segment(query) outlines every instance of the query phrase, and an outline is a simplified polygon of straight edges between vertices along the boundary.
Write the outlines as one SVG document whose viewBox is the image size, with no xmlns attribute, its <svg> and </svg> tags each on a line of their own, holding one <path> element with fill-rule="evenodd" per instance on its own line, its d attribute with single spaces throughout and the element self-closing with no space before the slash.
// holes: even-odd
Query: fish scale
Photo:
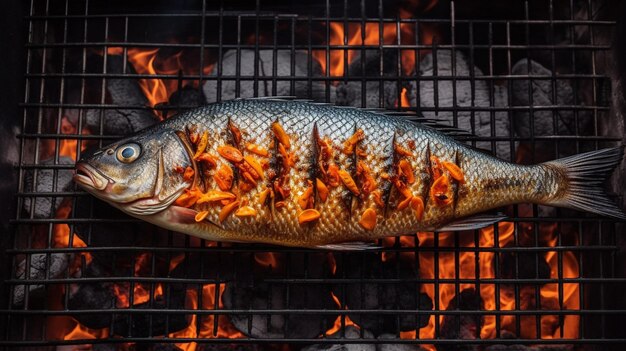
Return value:
<svg viewBox="0 0 626 351">
<path fill-rule="evenodd" d="M 78 162 L 75 180 L 87 190 L 132 215 L 166 228 L 213 240 L 268 243 L 292 246 L 314 247 L 350 241 L 367 240 L 413 233 L 426 230 L 454 230 L 475 229 L 503 218 L 495 215 L 476 215 L 484 211 L 519 202 L 529 202 L 574 208 L 622 219 L 626 218 L 623 213 L 603 195 L 598 179 L 604 179 L 622 158 L 622 148 L 604 149 L 532 166 L 511 164 L 470 148 L 434 129 L 399 116 L 392 116 L 381 113 L 305 102 L 274 99 L 244 99 L 210 105 L 183 113 L 146 130 L 117 142 Z M 226 203 L 197 204 L 194 197 L 189 202 L 175 201 L 189 195 L 219 190 L 213 177 L 221 165 L 231 166 L 236 176 L 232 191 L 241 206 L 247 205 L 253 209 L 250 217 L 240 218 L 235 209 L 222 222 L 219 217 Z M 360 194 L 356 195 L 343 182 L 335 187 L 326 184 L 329 191 L 326 201 L 321 201 L 315 180 L 330 172 L 318 162 L 319 150 L 327 139 L 334 153 L 332 162 L 353 179 Z M 275 198 L 270 204 L 260 203 L 258 194 L 272 188 L 271 169 L 279 180 L 285 178 L 289 191 L 282 208 L 278 208 Z M 174 171 L 178 167 L 193 167 L 193 154 L 205 152 L 217 158 L 217 167 L 212 169 L 196 166 L 197 183 Z M 376 203 L 374 196 L 365 191 L 362 177 L 357 172 L 359 161 L 367 166 L 376 181 L 376 190 L 382 194 L 383 206 Z M 217 149 L 227 146 L 236 147 L 230 125 L 241 131 L 241 143 L 238 147 L 246 162 L 220 156 Z M 268 163 L 271 170 L 263 170 L 264 177 L 251 185 L 240 169 L 247 161 L 254 165 Z M 195 150 L 188 140 L 174 141 L 176 137 L 191 129 L 199 135 L 208 134 L 206 150 Z M 278 159 L 278 147 L 287 140 L 290 145 L 287 151 L 297 159 L 287 173 Z M 132 144 L 141 145 L 142 152 L 131 160 L 116 160 L 119 151 Z M 313 209 L 302 208 L 298 201 L 307 191 L 310 183 L 313 187 Z M 344 152 L 344 145 L 360 129 L 364 135 L 349 155 Z M 127 174 L 137 174 L 137 166 L 153 173 L 161 169 L 162 177 L 150 174 L 130 180 Z M 398 169 L 402 161 L 407 162 L 415 180 L 412 184 Z M 270 153 L 267 158 L 245 150 L 248 144 L 256 145 Z M 375 211 L 376 223 L 363 221 L 365 212 Z M 319 215 L 303 223 L 305 209 Z M 201 211 L 208 211 L 206 218 L 195 217 Z M 434 166 L 433 159 L 441 161 L 441 168 Z M 397 208 L 402 201 L 409 204 L 403 209 Z M 400 148 L 409 150 L 410 155 L 399 152 Z M 423 202 L 423 213 L 418 205 Z"/>
</svg>

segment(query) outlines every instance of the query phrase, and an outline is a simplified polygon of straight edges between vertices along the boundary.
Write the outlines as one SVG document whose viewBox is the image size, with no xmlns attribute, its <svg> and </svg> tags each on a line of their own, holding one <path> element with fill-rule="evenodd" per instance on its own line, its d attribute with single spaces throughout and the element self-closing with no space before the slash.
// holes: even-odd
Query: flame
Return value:
<svg viewBox="0 0 626 351">
<path fill-rule="evenodd" d="M 387 45 L 400 44 L 415 45 L 418 41 L 422 45 L 430 45 L 435 40 L 437 29 L 429 23 L 419 23 L 420 37 L 417 41 L 415 27 L 413 23 L 404 22 L 394 23 L 367 22 L 363 23 L 345 23 L 337 21 L 330 21 L 329 26 L 328 46 L 360 46 L 357 50 L 343 49 L 345 48 L 312 50 L 311 55 L 319 64 L 323 73 L 332 77 L 340 77 L 344 75 L 346 66 L 352 63 L 362 49 L 368 50 L 367 46 L 374 50 L 378 50 L 379 45 Z M 400 55 L 402 72 L 407 75 L 415 72 L 416 56 L 416 50 L 404 49 L 399 51 Z M 401 8 L 399 14 L 402 19 L 413 18 L 416 11 L 407 9 Z M 423 13 L 430 11 L 439 1 L 435 0 L 426 6 L 421 6 L 418 12 Z"/>
<path fill-rule="evenodd" d="M 240 332 L 229 322 L 227 317 L 219 316 L 216 322 L 216 316 L 212 315 L 200 315 L 200 323 L 197 322 L 199 316 L 193 313 L 190 318 L 190 322 L 188 327 L 180 331 L 168 334 L 168 338 L 228 338 L 235 339 L 244 337 L 244 335 Z M 216 284 L 202 285 L 202 310 L 209 310 L 217 308 L 224 308 L 221 300 L 225 287 L 224 283 L 219 285 L 219 290 L 218 307 L 215 306 L 215 298 Z M 196 289 L 191 288 L 187 290 L 187 302 L 190 306 L 185 306 L 190 309 L 198 309 L 198 301 Z M 198 343 L 192 342 L 190 343 L 178 343 L 175 345 L 185 351 L 195 351 Z M 214 332 L 216 325 L 217 322 L 217 331 Z"/>
<path fill-rule="evenodd" d="M 76 322 L 74 329 L 66 335 L 64 336 L 63 340 L 70 340 L 91 339 L 97 339 L 104 338 L 108 337 L 108 329 L 90 329 Z"/>
<path fill-rule="evenodd" d="M 348 315 L 342 314 L 335 319 L 333 327 L 332 327 L 325 332 L 324 335 L 331 335 L 336 333 L 342 329 L 349 326 L 353 326 L 360 329 L 360 327 L 350 319 Z M 331 296 L 336 304 L 338 308 L 342 309 L 342 305 L 339 299 L 335 294 L 331 292 Z M 348 310 L 348 306 L 344 306 L 343 309 Z M 343 319 L 343 324 L 342 322 Z"/>
<path fill-rule="evenodd" d="M 278 261 L 277 261 L 275 253 L 271 252 L 262 252 L 258 253 L 255 253 L 254 256 L 256 263 L 265 267 L 271 267 L 276 268 L 278 265 Z"/>
<path fill-rule="evenodd" d="M 482 251 L 478 253 L 480 284 L 479 292 L 483 303 L 482 309 L 486 311 L 501 310 L 530 310 L 536 307 L 532 302 L 534 294 L 534 288 L 530 286 L 521 286 L 520 296 L 521 306 L 515 306 L 515 294 L 511 287 L 501 285 L 499 307 L 496 303 L 496 285 L 489 283 L 489 279 L 495 279 L 494 252 Z M 471 251 L 465 251 L 459 254 L 457 264 L 454 252 L 438 252 L 438 279 L 457 279 L 455 270 L 458 266 L 460 279 L 475 279 L 476 254 Z M 562 333 L 558 316 L 541 316 L 541 334 L 539 338 L 545 339 L 570 338 L 578 338 L 579 316 L 566 315 L 564 319 Z M 433 301 L 438 300 L 439 310 L 446 310 L 456 293 L 454 284 L 438 284 L 439 295 L 435 297 L 435 285 L 422 283 L 421 292 L 426 293 Z M 559 309 L 558 283 L 544 285 L 540 289 L 541 309 Z M 580 304 L 577 283 L 563 283 L 563 309 L 575 310 L 580 308 Z M 433 252 L 424 251 L 419 253 L 420 278 L 435 279 L 434 269 L 435 265 Z M 515 225 L 509 222 L 500 222 L 498 226 L 498 248 L 513 244 Z M 563 278 L 578 278 L 579 272 L 576 257 L 572 252 L 564 252 L 562 257 L 563 265 Z M 480 332 L 480 339 L 495 338 L 497 334 L 496 325 L 496 315 L 483 315 L 483 322 Z M 519 338 L 538 338 L 535 334 L 535 316 L 520 316 L 522 325 Z M 494 227 L 488 227 L 479 231 L 479 248 L 494 248 Z M 442 323 L 444 316 L 440 316 L 438 321 L 431 315 L 428 325 L 418 331 L 421 339 L 435 338 L 435 323 Z M 540 231 L 542 240 L 547 240 L 546 246 L 554 247 L 556 243 L 556 225 L 546 225 Z M 501 330 L 516 332 L 516 316 L 501 315 L 499 320 Z M 551 269 L 550 278 L 554 279 L 558 278 L 558 262 L 555 251 L 550 251 L 544 256 Z M 438 247 L 455 247 L 454 233 L 438 233 Z M 433 247 L 436 238 L 434 233 L 418 233 L 419 247 Z M 470 248 L 474 247 L 473 236 L 465 236 L 460 239 L 461 246 Z M 473 283 L 459 284 L 459 291 L 475 287 Z M 415 338 L 415 331 L 401 333 L 401 338 Z M 521 226 L 528 236 L 532 234 L 532 228 Z M 428 350 L 435 350 L 434 345 L 426 345 Z"/>
<path fill-rule="evenodd" d="M 127 57 L 136 72 L 143 75 L 178 75 L 179 73 L 185 75 L 199 75 L 198 64 L 187 64 L 188 57 L 187 52 L 183 50 L 164 58 L 159 54 L 160 48 L 153 49 L 131 48 L 127 50 Z M 167 103 L 171 94 L 178 90 L 179 82 L 177 78 L 143 78 L 138 80 L 139 85 L 147 99 L 150 107 L 155 107 L 160 104 Z M 122 47 L 112 47 L 107 49 L 108 55 L 123 55 L 124 51 Z M 212 71 L 215 64 L 205 64 L 202 68 L 203 75 L 209 75 Z M 195 87 L 199 86 L 198 80 L 183 80 L 180 84 L 180 86 L 185 86 L 190 84 Z M 164 119 L 164 114 L 159 111 L 156 111 L 160 118 Z"/>
</svg>

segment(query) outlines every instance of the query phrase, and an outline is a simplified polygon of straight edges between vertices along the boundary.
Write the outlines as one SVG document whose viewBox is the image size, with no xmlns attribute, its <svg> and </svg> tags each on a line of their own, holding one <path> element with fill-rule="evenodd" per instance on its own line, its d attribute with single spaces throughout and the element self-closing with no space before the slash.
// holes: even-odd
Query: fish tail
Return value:
<svg viewBox="0 0 626 351">
<path fill-rule="evenodd" d="M 626 220 L 626 216 L 622 210 L 608 198 L 603 185 L 612 172 L 621 162 L 624 153 L 623 146 L 618 146 L 580 154 L 544 163 L 542 165 L 555 170 L 561 174 L 557 194 L 546 202 L 550 205 L 575 209 L 622 220 Z"/>
</svg>

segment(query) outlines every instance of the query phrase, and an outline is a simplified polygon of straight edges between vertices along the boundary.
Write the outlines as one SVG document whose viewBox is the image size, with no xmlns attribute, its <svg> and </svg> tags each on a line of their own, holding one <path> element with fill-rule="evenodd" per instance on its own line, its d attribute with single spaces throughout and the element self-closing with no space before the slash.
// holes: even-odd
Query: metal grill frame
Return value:
<svg viewBox="0 0 626 351">
<path fill-rule="evenodd" d="M 124 106 L 105 104 L 104 92 L 98 104 L 63 102 L 65 81 L 89 79 L 121 78 L 126 79 L 154 78 L 204 81 L 252 80 L 257 88 L 260 81 L 273 81 L 274 93 L 277 81 L 303 81 L 298 77 L 261 77 L 257 74 L 252 78 L 222 75 L 222 52 L 228 49 L 251 50 L 272 49 L 275 57 L 278 50 L 301 50 L 332 49 L 371 50 L 372 46 L 312 44 L 310 33 L 306 44 L 296 42 L 295 27 L 299 24 L 322 23 L 328 28 L 331 21 L 350 23 L 378 22 L 381 32 L 384 23 L 404 24 L 413 25 L 417 34 L 424 23 L 440 25 L 450 33 L 449 42 L 440 44 L 379 44 L 377 50 L 415 50 L 418 65 L 421 50 L 451 50 L 453 58 L 455 50 L 469 51 L 470 67 L 474 66 L 474 50 L 489 50 L 488 72 L 477 78 L 471 69 L 469 77 L 447 76 L 418 77 L 423 80 L 436 82 L 463 79 L 487 81 L 493 95 L 493 85 L 502 80 L 510 87 L 513 80 L 550 79 L 554 91 L 558 78 L 575 81 L 592 80 L 594 104 L 585 106 L 578 104 L 573 105 L 485 107 L 436 106 L 419 111 L 452 112 L 457 125 L 457 112 L 490 112 L 493 125 L 496 112 L 506 112 L 511 120 L 515 111 L 551 111 L 553 116 L 563 110 L 592 114 L 594 130 L 590 134 L 517 137 L 513 136 L 469 137 L 462 139 L 471 144 L 487 140 L 494 149 L 497 142 L 508 142 L 513 152 L 516 142 L 549 143 L 559 154 L 559 141 L 575 142 L 577 151 L 590 145 L 594 148 L 621 141 L 621 137 L 600 136 L 600 121 L 612 112 L 608 102 L 602 104 L 600 80 L 610 80 L 608 73 L 596 71 L 596 55 L 610 53 L 611 45 L 594 43 L 593 30 L 588 44 L 557 45 L 553 44 L 536 45 L 528 43 L 532 26 L 564 26 L 615 27 L 616 21 L 575 18 L 572 11 L 569 19 L 554 18 L 554 0 L 550 0 L 548 18 L 532 19 L 529 1 L 521 2 L 525 12 L 520 19 L 459 19 L 454 9 L 462 6 L 452 1 L 448 14 L 440 18 L 400 19 L 385 14 L 382 0 L 378 2 L 379 19 L 365 18 L 364 1 L 360 2 L 362 17 L 348 16 L 348 0 L 336 7 L 327 1 L 322 4 L 324 15 L 299 16 L 289 12 L 276 13 L 257 2 L 245 5 L 246 10 L 232 10 L 223 2 L 217 5 L 202 0 L 198 7 L 178 13 L 125 13 L 95 14 L 90 12 L 90 1 L 84 2 L 84 13 L 72 13 L 70 1 L 32 0 L 26 21 L 29 34 L 26 45 L 25 84 L 20 135 L 20 160 L 16 170 L 19 182 L 16 205 L 17 215 L 11 222 L 11 240 L 5 254 L 15 272 L 18 256 L 40 253 L 76 253 L 88 251 L 149 252 L 179 253 L 207 255 L 238 255 L 243 253 L 274 252 L 289 255 L 309 255 L 311 250 L 246 245 L 206 247 L 175 247 L 148 246 L 142 247 L 115 246 L 96 248 L 19 248 L 16 240 L 34 225 L 47 226 L 49 236 L 55 223 L 69 224 L 72 234 L 77 223 L 106 224 L 113 220 L 97 218 L 37 219 L 19 213 L 25 198 L 57 196 L 75 199 L 88 194 L 79 191 L 59 192 L 38 192 L 25 188 L 24 178 L 27 171 L 56 170 L 72 169 L 72 166 L 55 163 L 50 165 L 29 161 L 28 143 L 34 142 L 37 148 L 41 140 L 52 139 L 57 147 L 54 159 L 59 161 L 58 146 L 63 139 L 98 140 L 101 146 L 120 136 L 102 135 L 63 135 L 58 125 L 56 132 L 30 132 L 28 126 L 35 115 L 39 126 L 49 108 L 61 116 L 63 109 L 111 109 L 115 108 L 150 109 L 144 106 Z M 487 248 L 439 247 L 437 234 L 434 247 L 407 248 L 396 245 L 379 249 L 376 253 L 432 252 L 437 263 L 441 252 L 454 252 L 457 264 L 459 253 L 468 251 L 498 254 L 524 252 L 542 253 L 553 251 L 559 255 L 559 279 L 489 279 L 499 293 L 501 285 L 512 284 L 579 283 L 581 310 L 537 310 L 519 311 L 441 310 L 437 300 L 433 311 L 397 310 L 350 310 L 350 314 L 435 315 L 580 315 L 580 339 L 487 339 L 463 340 L 464 344 L 488 345 L 499 344 L 556 344 L 616 346 L 626 344 L 626 335 L 606 333 L 607 324 L 625 320 L 626 308 L 612 309 L 607 297 L 611 288 L 626 286 L 626 277 L 618 274 L 620 223 L 591 216 L 569 216 L 559 211 L 555 217 L 538 217 L 539 206 L 533 206 L 533 218 L 519 216 L 516 208 L 510 220 L 516 223 L 516 244 L 518 223 L 574 223 L 578 228 L 578 243 L 584 243 L 583 226 L 590 225 L 597 228 L 598 241 L 588 245 L 569 245 L 558 240 L 556 247 L 499 247 L 495 226 L 496 246 Z M 59 50 L 64 58 L 67 50 L 80 49 L 85 57 L 90 48 L 105 49 L 110 47 L 135 48 L 153 48 L 198 49 L 201 68 L 208 60 L 204 50 L 217 50 L 217 76 L 193 75 L 160 75 L 89 73 L 66 73 L 64 64 L 54 72 L 47 72 L 47 66 L 31 67 L 39 52 L 44 57 Z M 103 21 L 107 32 L 112 22 L 123 20 L 126 35 L 131 21 L 149 21 L 156 18 L 170 20 L 189 18 L 199 21 L 201 29 L 197 44 L 173 44 L 131 41 L 125 36 L 122 41 L 87 41 L 87 29 L 91 21 Z M 555 52 L 571 50 L 575 68 L 575 53 L 584 52 L 592 56 L 591 73 L 572 73 L 530 77 L 511 75 L 512 51 L 540 50 L 550 52 L 554 64 Z M 72 311 L 13 307 L 9 297 L 1 306 L 2 323 L 8 327 L 0 341 L 2 346 L 29 346 L 83 344 L 85 340 L 56 340 L 15 338 L 16 320 L 25 331 L 34 319 L 44 316 L 103 313 L 99 310 Z M 214 284 L 218 287 L 226 282 L 219 278 L 119 277 L 73 278 L 65 277 L 50 279 L 18 279 L 11 275 L 2 286 L 5 296 L 10 296 L 14 285 L 44 285 L 44 290 L 55 284 L 63 284 L 67 290 L 70 283 L 109 282 L 149 283 L 153 289 L 156 283 L 180 283 L 194 285 Z M 88 340 L 89 343 L 139 342 L 160 343 L 188 342 L 231 344 L 281 344 L 390 343 L 387 339 L 311 339 L 265 338 L 221 339 L 130 337 L 122 339 Z M 321 314 L 330 316 L 347 315 L 344 309 L 275 309 L 249 310 L 135 309 L 114 309 L 111 313 L 131 315 L 149 313 L 226 316 L 231 314 L 258 315 Z M 288 23 L 292 29 L 290 44 L 242 44 L 242 23 L 254 22 L 256 39 L 260 36 L 259 22 L 274 21 L 274 39 L 278 34 L 278 23 Z M 415 80 L 413 76 L 371 76 L 313 77 L 310 63 L 307 83 L 324 82 L 328 102 L 330 84 L 335 81 L 381 82 L 392 81 L 400 85 Z M 338 278 L 324 280 L 286 277 L 265 279 L 268 284 L 297 284 L 334 284 L 395 283 L 400 279 Z M 582 274 L 579 278 L 562 278 L 562 252 L 575 251 Z M 414 279 L 415 284 L 454 284 L 457 294 L 461 283 L 482 284 L 478 272 L 475 279 Z M 67 42 L 68 21 L 84 22 L 84 42 Z M 459 340 L 428 339 L 396 339 L 392 343 L 455 345 Z M 237 23 L 237 44 L 222 43 L 224 22 Z M 508 74 L 494 71 L 494 56 L 490 52 L 498 50 L 506 52 Z M 33 91 L 44 93 L 46 80 L 59 80 L 61 96 L 33 95 Z M 526 27 L 527 44 L 511 42 L 511 26 Z M 488 26 L 488 44 L 472 44 L 475 27 Z M 209 21 L 218 21 L 218 42 L 212 43 L 205 35 Z M 63 31 L 61 42 L 46 42 L 47 30 L 54 27 Z M 588 308 L 586 289 L 599 295 L 601 308 Z M 506 43 L 494 43 L 494 29 L 497 25 L 506 28 Z M 469 28 L 470 43 L 465 43 L 455 36 L 460 25 Z M 595 254 L 603 257 L 589 276 L 585 276 L 585 266 L 590 266 Z M 39 42 L 32 34 L 44 30 L 44 42 Z M 46 13 L 56 5 L 63 9 L 61 14 Z M 168 233 L 170 243 L 180 234 Z M 327 29 L 324 40 L 329 43 L 330 33 Z M 115 222 L 132 223 L 134 218 Z M 589 325 L 597 318 L 600 326 Z M 574 0 L 569 0 L 570 9 L 574 9 Z M 478 243 L 478 234 L 474 233 L 474 241 Z M 539 231 L 535 225 L 535 241 Z M 362 94 L 364 102 L 365 88 L 363 83 Z M 456 232 L 454 242 L 460 241 Z M 340 252 L 337 257 L 350 254 Z M 516 258 L 516 272 L 520 263 Z M 496 277 L 499 269 L 496 259 Z M 516 306 L 520 305 L 517 293 Z"/>
</svg>

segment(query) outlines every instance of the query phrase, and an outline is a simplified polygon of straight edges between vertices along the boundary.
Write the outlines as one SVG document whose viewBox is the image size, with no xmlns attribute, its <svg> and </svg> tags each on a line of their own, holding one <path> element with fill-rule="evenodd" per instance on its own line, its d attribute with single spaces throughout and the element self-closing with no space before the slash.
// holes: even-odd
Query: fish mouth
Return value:
<svg viewBox="0 0 626 351">
<path fill-rule="evenodd" d="M 109 185 L 110 180 L 103 175 L 97 170 L 95 168 L 84 162 L 80 162 L 76 164 L 76 172 L 73 177 L 74 182 L 88 189 L 93 189 L 97 190 L 102 191 Z"/>
</svg>

